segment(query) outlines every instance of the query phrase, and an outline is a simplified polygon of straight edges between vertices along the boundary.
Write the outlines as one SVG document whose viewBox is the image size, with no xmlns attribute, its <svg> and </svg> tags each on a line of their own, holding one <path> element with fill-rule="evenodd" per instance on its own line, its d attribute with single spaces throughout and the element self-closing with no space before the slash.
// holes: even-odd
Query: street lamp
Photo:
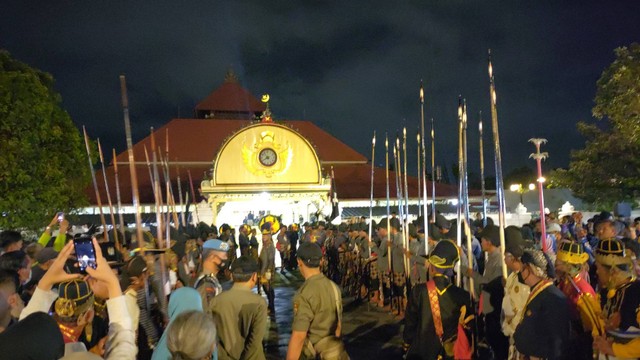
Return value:
<svg viewBox="0 0 640 360">
<path fill-rule="evenodd" d="M 529 191 L 535 190 L 536 186 L 532 183 L 528 184 L 528 189 L 526 188 L 521 184 L 514 184 L 510 185 L 510 191 L 519 193 L 520 197 L 520 203 L 524 205 L 523 200 L 523 194 Z"/>
</svg>

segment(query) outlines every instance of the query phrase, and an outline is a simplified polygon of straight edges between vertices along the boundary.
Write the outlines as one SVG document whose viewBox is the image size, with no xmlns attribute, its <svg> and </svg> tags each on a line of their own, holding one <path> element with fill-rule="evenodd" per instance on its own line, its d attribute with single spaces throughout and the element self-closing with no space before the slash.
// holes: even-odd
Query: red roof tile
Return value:
<svg viewBox="0 0 640 360">
<path fill-rule="evenodd" d="M 253 113 L 265 111 L 266 106 L 238 83 L 235 81 L 226 81 L 196 106 L 196 111 L 204 111 L 243 112 L 248 112 Z"/>
</svg>

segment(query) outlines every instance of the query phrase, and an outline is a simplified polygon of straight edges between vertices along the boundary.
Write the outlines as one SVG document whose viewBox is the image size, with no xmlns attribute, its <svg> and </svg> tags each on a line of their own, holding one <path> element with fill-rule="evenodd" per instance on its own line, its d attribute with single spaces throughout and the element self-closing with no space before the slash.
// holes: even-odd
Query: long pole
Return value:
<svg viewBox="0 0 640 360">
<path fill-rule="evenodd" d="M 464 188 L 463 171 L 464 173 L 463 156 L 463 113 L 462 98 L 459 96 L 458 115 L 458 202 L 457 206 L 456 237 L 456 243 L 459 249 L 462 249 L 462 229 L 461 225 L 463 220 L 463 216 L 464 196 L 463 197 Z M 460 262 L 456 262 L 456 285 L 460 287 L 461 283 L 462 275 L 460 271 Z"/>
<path fill-rule="evenodd" d="M 403 151 L 404 155 L 403 164 L 404 192 L 405 198 L 405 215 L 403 223 L 404 248 L 408 250 L 409 248 L 408 226 L 409 222 L 409 194 L 407 174 L 407 140 L 406 127 L 403 127 Z M 409 269 L 410 261 L 409 257 L 405 251 L 405 276 L 409 276 Z"/>
<path fill-rule="evenodd" d="M 156 213 L 157 231 L 156 235 L 158 247 L 164 247 L 162 227 L 163 225 L 162 209 L 163 203 L 161 188 L 158 170 L 157 161 L 156 144 L 154 128 L 152 126 L 150 130 L 151 149 L 151 153 L 153 173 L 153 185 L 155 189 Z"/>
<path fill-rule="evenodd" d="M 126 138 L 128 153 L 128 158 L 130 170 L 132 190 L 132 200 L 136 214 L 136 235 L 138 243 L 143 249 L 142 254 L 144 255 L 144 240 L 142 228 L 141 209 L 139 200 L 138 183 L 137 175 L 135 165 L 135 160 L 133 150 L 129 113 L 126 83 L 125 75 L 120 75 L 121 95 L 125 126 Z"/>
<path fill-rule="evenodd" d="M 436 179 L 435 158 L 435 139 L 434 120 L 435 119 L 431 118 L 431 161 L 432 183 L 432 205 L 431 203 L 432 211 L 432 220 L 435 224 L 436 212 L 436 188 L 435 183 Z"/>
<path fill-rule="evenodd" d="M 405 212 L 405 208 L 403 204 L 404 200 L 403 192 L 402 177 L 402 163 L 400 149 L 400 145 L 399 136 L 396 139 L 396 145 L 394 148 L 394 162 L 396 169 L 395 173 L 396 183 L 396 189 L 398 205 L 399 215 L 401 223 L 402 228 L 400 233 L 402 237 L 402 244 L 406 249 L 406 242 L 405 231 L 406 227 L 404 224 Z M 406 254 L 402 265 L 406 266 Z"/>
<path fill-rule="evenodd" d="M 388 136 L 385 132 L 385 146 L 386 152 L 385 156 L 386 168 L 386 185 L 387 207 L 387 249 L 386 249 L 388 264 L 388 268 L 389 278 L 392 279 L 392 266 L 390 250 L 390 240 L 391 236 L 390 231 L 390 202 L 389 167 L 389 149 Z M 393 286 L 390 285 L 391 299 L 393 299 Z"/>
<path fill-rule="evenodd" d="M 482 218 L 483 225 L 483 229 L 487 224 L 487 211 L 486 192 L 484 170 L 484 158 L 483 135 L 483 130 L 482 113 L 480 110 L 479 115 L 479 142 L 480 164 L 481 190 L 483 219 Z"/>
<path fill-rule="evenodd" d="M 464 219 L 465 228 L 466 244 L 467 248 L 468 266 L 468 270 L 473 270 L 473 259 L 474 259 L 472 251 L 472 237 L 469 223 L 468 219 Z M 475 298 L 474 281 L 472 277 L 468 277 L 469 285 L 469 291 L 472 298 Z"/>
<path fill-rule="evenodd" d="M 116 195 L 118 210 L 118 214 L 120 226 L 124 236 L 125 230 L 125 225 L 122 210 L 122 206 L 120 190 L 119 179 L 119 175 L 117 159 L 115 148 L 112 148 L 113 165 L 114 169 L 114 174 L 116 189 Z M 122 239 L 125 240 L 127 239 Z"/>
<path fill-rule="evenodd" d="M 533 138 L 528 141 L 535 145 L 536 149 L 536 153 L 531 154 L 530 157 L 535 159 L 537 164 L 537 169 L 538 177 L 537 181 L 538 185 L 538 193 L 540 212 L 541 240 L 542 248 L 545 253 L 548 249 L 546 234 L 546 226 L 545 211 L 543 190 L 544 178 L 542 174 L 541 162 L 548 157 L 548 152 L 540 152 L 541 144 L 545 144 L 548 140 L 541 138 Z"/>
<path fill-rule="evenodd" d="M 376 134 L 374 130 L 372 141 L 371 164 L 371 179 L 370 202 L 369 225 L 368 237 L 370 242 L 372 238 L 373 225 L 372 212 L 373 207 L 374 185 L 375 158 L 375 152 Z M 369 245 L 368 250 L 369 259 L 371 256 L 371 248 Z"/>
<path fill-rule="evenodd" d="M 428 226 L 429 218 L 428 220 L 427 195 L 427 187 L 426 164 L 426 152 L 425 141 L 424 106 L 424 90 L 423 83 L 421 80 L 419 96 L 421 107 L 421 127 L 420 131 L 422 142 L 421 141 L 422 159 L 422 179 L 423 209 L 423 228 L 425 236 L 424 242 L 425 250 L 425 254 L 429 254 L 429 244 L 428 240 L 429 236 L 428 231 L 429 227 Z M 432 194 L 432 200 L 435 201 L 435 194 Z"/>
<path fill-rule="evenodd" d="M 468 159 L 467 138 L 467 109 L 466 98 L 463 101 L 463 112 L 462 121 L 463 131 L 462 135 L 463 143 L 463 185 L 464 215 L 465 219 L 469 222 L 469 206 L 468 183 L 468 164 L 467 157 Z"/>
<path fill-rule="evenodd" d="M 106 174 L 106 170 L 104 162 L 104 158 L 101 146 L 100 139 L 97 140 L 99 153 L 104 183 L 110 212 L 110 218 L 112 223 L 113 233 L 116 249 L 121 252 L 120 240 L 119 242 L 118 232 L 115 219 L 114 210 L 113 206 Z"/>
<path fill-rule="evenodd" d="M 180 219 L 182 227 L 186 227 L 186 221 L 182 191 L 181 181 L 180 172 L 180 168 L 177 168 L 177 183 L 178 189 L 179 203 L 179 207 L 183 209 L 183 211 L 181 211 L 181 219 Z"/>
<path fill-rule="evenodd" d="M 152 167 L 151 163 L 146 146 L 145 144 L 144 147 L 145 158 L 149 174 L 151 185 L 152 183 L 152 191 L 154 196 L 154 200 L 157 196 L 156 192 L 157 190 L 155 184 L 155 179 L 152 171 Z"/>
<path fill-rule="evenodd" d="M 421 188 L 422 184 L 421 173 L 421 160 L 422 162 L 421 153 L 421 140 L 420 133 L 418 130 L 417 135 L 417 169 L 418 189 L 417 187 L 418 193 L 418 199 L 417 203 L 418 211 L 418 217 L 422 216 L 421 197 Z"/>
<path fill-rule="evenodd" d="M 498 196 L 499 212 L 498 210 L 499 222 L 500 248 L 502 258 L 504 258 L 505 246 L 505 241 L 504 230 L 506 223 L 506 209 L 504 191 L 500 145 L 497 110 L 497 96 L 495 88 L 495 82 L 491 58 L 491 53 L 489 49 L 488 69 L 490 84 L 490 89 L 491 111 L 493 136 L 495 159 L 496 183 L 496 191 Z M 507 271 L 506 264 L 502 260 L 502 275 L 505 280 L 507 277 Z"/>
<path fill-rule="evenodd" d="M 385 164 L 386 172 L 385 170 L 386 176 L 386 193 L 387 227 L 387 242 L 389 242 L 390 234 L 390 196 L 389 173 L 389 145 L 388 136 L 385 132 Z M 387 256 L 388 260 L 389 272 L 391 269 L 391 258 L 387 248 Z"/>
<path fill-rule="evenodd" d="M 88 160 L 90 170 L 96 198 L 97 205 L 98 205 L 101 223 L 103 227 L 103 230 L 105 238 L 108 242 L 108 231 L 102 207 L 102 204 L 100 195 L 92 162 L 89 142 L 89 138 L 86 131 L 85 127 L 83 125 L 83 131 L 85 144 Z"/>
<path fill-rule="evenodd" d="M 198 224 L 200 221 L 199 216 L 198 205 L 198 201 L 195 192 L 193 184 L 193 181 L 190 169 L 187 169 L 188 176 L 189 180 L 190 188 L 191 193 L 196 215 L 195 223 Z"/>
</svg>

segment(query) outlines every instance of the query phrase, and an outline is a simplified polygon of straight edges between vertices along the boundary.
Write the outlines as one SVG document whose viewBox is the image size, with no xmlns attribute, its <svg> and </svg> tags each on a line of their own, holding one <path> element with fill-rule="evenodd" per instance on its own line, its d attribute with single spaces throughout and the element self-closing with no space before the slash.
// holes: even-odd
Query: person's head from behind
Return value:
<svg viewBox="0 0 640 360">
<path fill-rule="evenodd" d="M 240 283 L 247 284 L 251 289 L 257 282 L 257 273 L 259 269 L 257 261 L 253 258 L 245 255 L 238 258 L 233 262 L 231 266 L 232 276 L 234 283 Z"/>
<path fill-rule="evenodd" d="M 216 346 L 216 329 L 213 320 L 209 315 L 199 311 L 188 311 L 179 315 L 173 320 L 168 329 L 167 346 L 171 354 L 173 360 L 207 360 L 211 358 Z"/>
<path fill-rule="evenodd" d="M 11 230 L 5 230 L 0 233 L 0 247 L 2 247 L 2 252 L 10 252 L 20 250 L 22 249 L 23 241 L 21 234 L 19 232 Z"/>
<path fill-rule="evenodd" d="M 0 270 L 0 333 L 8 323 L 12 316 L 17 318 L 24 305 L 18 293 L 19 282 L 17 273 L 5 270 Z"/>
<path fill-rule="evenodd" d="M 94 295 L 89 285 L 85 280 L 79 279 L 63 282 L 59 284 L 58 293 L 59 297 L 54 304 L 55 315 L 54 317 L 58 323 L 72 329 L 73 333 L 79 336 L 84 328 L 92 323 L 95 314 L 94 307 Z"/>
<path fill-rule="evenodd" d="M 31 266 L 30 260 L 27 256 L 25 252 L 19 250 L 2 254 L 0 257 L 0 270 L 4 270 L 16 272 L 19 276 L 20 283 L 23 284 L 27 283 L 31 277 Z"/>
<path fill-rule="evenodd" d="M 144 259 L 141 255 L 137 255 L 130 259 L 126 266 L 126 273 L 128 277 L 129 281 L 129 287 L 137 291 L 143 289 L 147 280 L 148 276 L 148 267 L 145 257 Z"/>
<path fill-rule="evenodd" d="M 320 264 L 323 256 L 322 251 L 319 245 L 315 243 L 305 242 L 299 248 L 297 252 L 297 260 L 298 266 L 303 276 L 306 278 L 309 276 L 314 274 L 319 271 Z"/>
</svg>

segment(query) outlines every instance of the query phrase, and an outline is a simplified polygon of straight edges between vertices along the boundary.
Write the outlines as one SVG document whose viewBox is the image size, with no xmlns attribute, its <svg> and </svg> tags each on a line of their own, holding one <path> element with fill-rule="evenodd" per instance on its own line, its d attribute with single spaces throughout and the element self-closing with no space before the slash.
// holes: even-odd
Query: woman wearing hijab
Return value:
<svg viewBox="0 0 640 360">
<path fill-rule="evenodd" d="M 170 320 L 167 329 L 163 334 L 154 351 L 152 356 L 152 360 L 166 360 L 173 359 L 167 345 L 168 330 L 178 315 L 190 311 L 203 311 L 200 295 L 195 289 L 188 287 L 184 287 L 178 289 L 173 292 L 169 300 L 168 309 Z"/>
</svg>

